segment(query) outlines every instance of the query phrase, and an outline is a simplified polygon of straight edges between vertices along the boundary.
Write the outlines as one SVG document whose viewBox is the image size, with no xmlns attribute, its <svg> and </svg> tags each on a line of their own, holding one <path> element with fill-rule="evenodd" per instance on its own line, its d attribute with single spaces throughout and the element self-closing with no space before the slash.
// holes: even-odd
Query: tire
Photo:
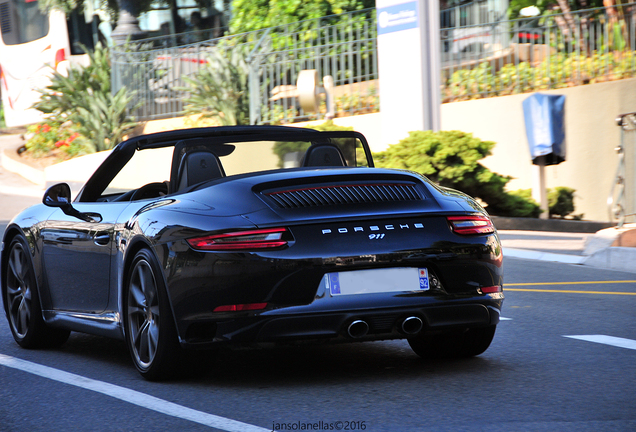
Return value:
<svg viewBox="0 0 636 432">
<path fill-rule="evenodd" d="M 28 349 L 57 347 L 65 343 L 71 332 L 67 330 L 47 327 L 43 319 L 36 279 L 35 272 L 27 242 L 22 236 L 17 236 L 10 242 L 6 272 L 2 286 L 5 305 L 5 310 L 11 331 L 15 341 L 22 347 Z"/>
<path fill-rule="evenodd" d="M 425 359 L 454 358 L 464 358 L 476 356 L 481 354 L 487 350 L 491 343 L 495 334 L 496 326 L 489 326 L 487 327 L 470 328 L 463 331 L 457 331 L 434 334 L 421 334 L 414 338 L 408 339 L 408 343 L 416 354 Z"/>
<path fill-rule="evenodd" d="M 155 381 L 169 378 L 175 375 L 181 351 L 176 330 L 160 268 L 151 252 L 146 249 L 141 249 L 135 256 L 130 267 L 128 274 L 124 296 L 124 322 L 126 341 L 133 361 L 138 371 L 145 379 Z"/>
</svg>

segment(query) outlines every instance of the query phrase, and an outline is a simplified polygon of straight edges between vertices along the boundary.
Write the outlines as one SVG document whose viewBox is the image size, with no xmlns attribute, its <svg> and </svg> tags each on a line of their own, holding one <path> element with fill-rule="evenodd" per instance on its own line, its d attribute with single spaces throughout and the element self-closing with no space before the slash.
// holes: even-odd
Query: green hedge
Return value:
<svg viewBox="0 0 636 432">
<path fill-rule="evenodd" d="M 495 173 L 482 165 L 479 161 L 490 154 L 496 143 L 489 141 L 483 141 L 472 136 L 472 134 L 459 131 L 414 131 L 407 137 L 383 152 L 374 154 L 374 159 L 378 167 L 405 169 L 421 173 L 439 185 L 456 189 L 481 200 L 487 206 L 487 210 L 493 215 L 517 217 L 538 217 L 541 212 L 540 208 L 527 191 L 507 192 L 504 187 L 512 178 Z"/>
</svg>

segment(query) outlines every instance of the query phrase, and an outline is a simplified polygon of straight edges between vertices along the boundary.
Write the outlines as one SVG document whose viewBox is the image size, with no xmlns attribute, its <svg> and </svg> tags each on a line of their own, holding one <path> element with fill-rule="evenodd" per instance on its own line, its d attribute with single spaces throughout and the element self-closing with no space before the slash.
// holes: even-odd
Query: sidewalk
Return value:
<svg viewBox="0 0 636 432">
<path fill-rule="evenodd" d="M 618 242 L 618 230 L 614 228 L 608 228 L 595 233 L 575 233 L 503 230 L 498 231 L 503 247 L 504 256 L 523 259 L 583 265 L 593 267 L 636 273 L 636 247 L 613 246 Z M 623 232 L 636 230 L 636 226 L 632 225 L 624 227 Z"/>
<path fill-rule="evenodd" d="M 564 232 L 563 221 L 554 220 L 553 226 L 562 231 L 548 231 L 520 229 L 509 229 L 516 219 L 499 220 L 495 219 L 495 225 L 500 224 L 506 228 L 497 230 L 503 245 L 504 256 L 523 259 L 576 264 L 636 273 L 636 247 L 622 247 L 612 246 L 617 237 L 617 230 L 612 228 L 590 233 Z M 15 173 L 4 168 L 4 149 L 16 149 L 22 142 L 18 135 L 0 135 L 0 154 L 3 162 L 0 166 L 0 221 L 7 221 L 24 208 L 39 203 L 44 192 L 44 187 L 36 184 Z M 519 228 L 528 228 L 528 222 L 538 222 L 519 219 L 517 224 Z M 632 226 L 630 227 L 636 234 L 636 226 Z M 28 178 L 28 170 L 23 175 Z M 16 166 L 13 160 L 12 169 Z"/>
</svg>

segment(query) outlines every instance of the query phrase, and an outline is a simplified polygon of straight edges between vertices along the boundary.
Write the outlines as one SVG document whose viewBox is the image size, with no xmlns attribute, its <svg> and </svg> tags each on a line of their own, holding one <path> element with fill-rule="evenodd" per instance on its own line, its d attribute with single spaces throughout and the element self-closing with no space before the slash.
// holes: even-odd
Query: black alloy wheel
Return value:
<svg viewBox="0 0 636 432">
<path fill-rule="evenodd" d="M 175 326 L 160 269 L 152 253 L 146 249 L 142 249 L 136 255 L 129 270 L 124 298 L 124 313 L 126 341 L 134 363 L 141 375 L 148 380 L 160 380 L 174 376 L 181 351 Z"/>
<path fill-rule="evenodd" d="M 12 334 L 15 340 L 21 347 L 26 348 L 56 347 L 62 345 L 69 337 L 71 331 L 47 327 L 43 319 L 35 273 L 27 241 L 21 236 L 16 236 L 10 243 L 5 279 L 3 285 L 4 290 L 3 294 L 6 312 Z"/>
</svg>

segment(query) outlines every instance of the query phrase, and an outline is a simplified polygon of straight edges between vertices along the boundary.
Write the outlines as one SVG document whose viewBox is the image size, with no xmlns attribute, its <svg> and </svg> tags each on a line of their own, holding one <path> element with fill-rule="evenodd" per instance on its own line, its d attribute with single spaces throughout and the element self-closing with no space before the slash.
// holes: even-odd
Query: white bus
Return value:
<svg viewBox="0 0 636 432">
<path fill-rule="evenodd" d="M 79 42 L 92 49 L 93 45 L 93 37 L 91 29 L 87 24 L 83 13 L 74 13 L 67 17 L 62 11 L 54 11 L 44 15 L 39 9 L 37 0 L 0 0 L 0 88 L 6 125 L 10 127 L 36 123 L 42 120 L 42 113 L 32 108 L 33 104 L 40 100 L 41 94 L 38 90 L 50 85 L 50 78 L 54 70 L 64 73 L 72 62 L 84 63 L 88 59 L 76 42 Z"/>
</svg>

